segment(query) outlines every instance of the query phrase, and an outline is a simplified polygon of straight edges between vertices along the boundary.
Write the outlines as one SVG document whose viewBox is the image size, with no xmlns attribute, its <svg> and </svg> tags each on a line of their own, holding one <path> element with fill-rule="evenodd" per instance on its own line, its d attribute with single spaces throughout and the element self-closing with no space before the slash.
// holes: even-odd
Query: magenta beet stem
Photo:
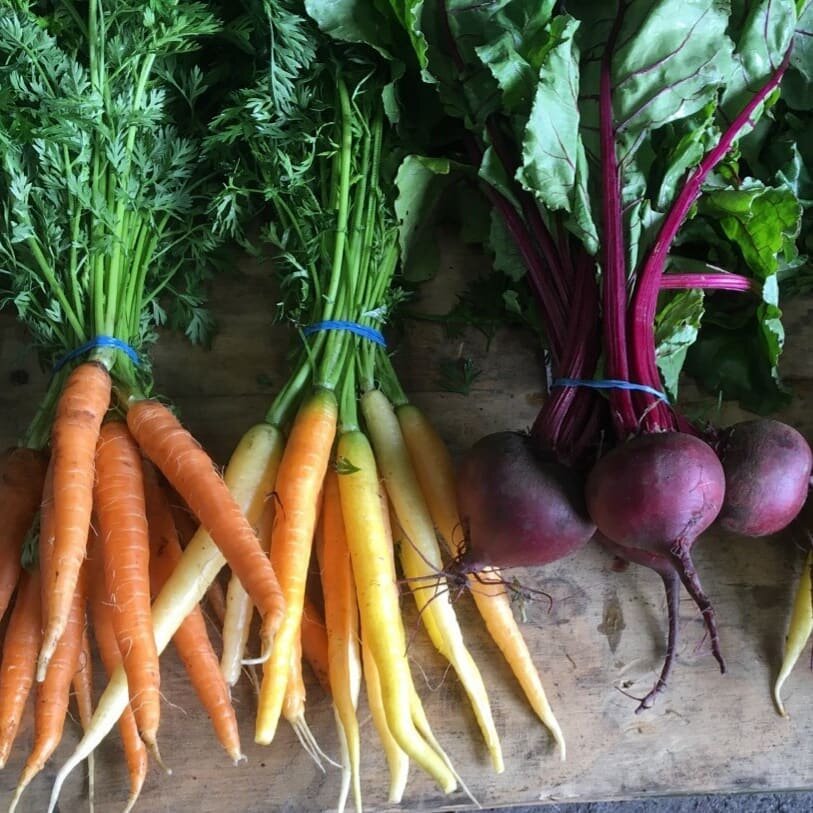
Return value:
<svg viewBox="0 0 813 813">
<path fill-rule="evenodd" d="M 604 228 L 603 255 L 603 312 L 607 378 L 630 380 L 626 319 L 627 305 L 627 280 L 623 226 L 623 214 L 621 194 L 621 182 L 615 143 L 615 129 L 612 102 L 612 56 L 624 16 L 625 6 L 621 5 L 618 9 L 602 58 L 600 71 L 599 112 L 600 148 L 602 171 L 602 211 Z M 608 394 L 613 418 L 621 437 L 633 434 L 638 426 L 631 394 L 624 390 L 613 390 Z"/>
<path fill-rule="evenodd" d="M 700 194 L 702 185 L 711 172 L 730 150 L 735 139 L 750 121 L 755 110 L 779 84 L 789 64 L 790 54 L 789 49 L 782 62 L 767 81 L 733 120 L 717 144 L 691 173 L 671 207 L 638 275 L 637 285 L 633 295 L 629 331 L 636 339 L 631 344 L 632 353 L 630 359 L 634 379 L 646 383 L 659 380 L 655 355 L 654 322 L 658 294 L 668 252 L 688 213 Z M 663 416 L 658 405 L 653 405 L 651 396 L 636 393 L 636 401 L 643 412 L 647 410 L 644 420 L 647 429 L 654 432 L 663 427 L 659 423 Z"/>
<path fill-rule="evenodd" d="M 670 273 L 662 276 L 659 285 L 661 290 L 701 289 L 740 292 L 758 292 L 758 287 L 755 281 L 742 275 L 725 273 Z"/>
</svg>

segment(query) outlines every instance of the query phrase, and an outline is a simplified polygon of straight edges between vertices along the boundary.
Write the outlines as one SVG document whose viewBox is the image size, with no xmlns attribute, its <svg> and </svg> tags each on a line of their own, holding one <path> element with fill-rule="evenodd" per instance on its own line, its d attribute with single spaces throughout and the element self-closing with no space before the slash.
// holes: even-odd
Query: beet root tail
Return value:
<svg viewBox="0 0 813 813">
<path fill-rule="evenodd" d="M 720 667 L 721 674 L 725 674 L 726 668 L 721 650 L 718 630 L 714 611 L 711 603 L 703 590 L 687 544 L 678 542 L 673 550 L 673 555 L 676 561 L 678 574 L 684 586 L 701 612 L 710 640 L 712 653 Z"/>
<path fill-rule="evenodd" d="M 666 592 L 668 619 L 667 648 L 661 672 L 652 690 L 641 700 L 639 706 L 635 709 L 637 714 L 652 707 L 658 695 L 666 689 L 670 675 L 674 665 L 676 654 L 678 631 L 679 597 L 679 582 L 677 572 L 660 572 Z"/>
</svg>

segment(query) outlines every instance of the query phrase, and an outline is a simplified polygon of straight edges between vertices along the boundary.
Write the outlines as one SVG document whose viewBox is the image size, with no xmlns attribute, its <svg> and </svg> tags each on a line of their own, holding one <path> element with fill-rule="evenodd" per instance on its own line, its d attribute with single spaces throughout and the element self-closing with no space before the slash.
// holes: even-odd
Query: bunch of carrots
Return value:
<svg viewBox="0 0 813 813">
<path fill-rule="evenodd" d="M 203 89 L 199 71 L 182 60 L 219 27 L 209 10 L 194 2 L 144 5 L 136 1 L 104 5 L 95 0 L 84 5 L 65 2 L 45 16 L 32 3 L 17 3 L 0 18 L 0 63 L 6 96 L 0 110 L 0 138 L 4 151 L 0 180 L 5 298 L 13 301 L 53 372 L 46 397 L 20 444 L 3 457 L 0 479 L 2 583 L 0 609 L 4 614 L 16 589 L 0 664 L 0 757 L 5 764 L 17 733 L 27 698 L 36 682 L 33 743 L 10 808 L 60 744 L 73 684 L 83 728 L 92 725 L 89 613 L 100 657 L 109 674 L 122 673 L 127 691 L 119 722 L 130 774 L 132 805 L 145 779 L 147 750 L 159 757 L 160 670 L 151 617 L 151 599 L 169 579 L 182 553 L 171 506 L 182 506 L 210 530 L 263 615 L 267 649 L 283 619 L 284 601 L 276 577 L 253 529 L 209 458 L 166 406 L 152 397 L 147 350 L 156 325 L 169 318 L 157 302 L 161 292 L 177 293 L 173 320 L 186 322 L 189 333 L 200 330 L 197 291 L 205 275 L 206 254 L 215 244 L 206 242 L 207 174 L 196 135 L 183 133 L 173 118 L 175 88 L 186 87 L 189 105 Z M 190 606 L 173 629 L 173 639 L 224 748 L 235 762 L 241 758 L 235 713 L 199 608 Z"/>
<path fill-rule="evenodd" d="M 388 76 L 372 50 L 328 43 L 304 16 L 299 16 L 295 29 L 301 60 L 288 88 L 268 79 L 266 67 L 272 42 L 283 51 L 294 27 L 291 20 L 270 32 L 257 21 L 257 78 L 214 123 L 214 144 L 240 150 L 230 187 L 258 189 L 271 210 L 269 231 L 284 291 L 296 290 L 283 307 L 300 329 L 303 347 L 293 373 L 266 415 L 265 431 L 280 440 L 273 453 L 273 521 L 261 521 L 261 534 L 285 595 L 286 616 L 263 670 L 255 732 L 256 742 L 271 743 L 282 715 L 308 744 L 299 644 L 305 613 L 307 569 L 315 552 L 320 573 L 327 635 L 328 675 L 342 749 L 343 781 L 339 805 L 342 809 L 351 787 L 360 810 L 357 703 L 362 682 L 391 770 L 390 800 L 400 801 L 410 758 L 449 793 L 460 780 L 430 729 L 408 667 L 406 635 L 399 607 L 395 553 L 430 639 L 457 674 L 470 702 L 496 771 L 503 771 L 502 753 L 483 680 L 467 648 L 451 602 L 438 533 L 453 557 L 460 539 L 451 456 L 422 413 L 409 402 L 398 381 L 380 332 L 400 294 L 393 281 L 399 258 L 393 194 L 395 137 L 385 117 L 383 95 Z M 489 629 L 511 663 L 536 712 L 551 729 L 564 754 L 564 742 L 500 580 L 483 573 L 472 590 Z M 251 610 L 240 581 L 233 576 L 228 588 L 222 664 L 231 682 L 243 663 Z M 256 110 L 264 110 L 275 126 L 257 120 Z M 232 212 L 225 199 L 219 200 L 221 212 Z"/>
<path fill-rule="evenodd" d="M 232 574 L 225 600 L 221 670 L 225 684 L 234 685 L 246 665 L 262 665 L 255 730 L 257 743 L 272 743 L 281 717 L 288 721 L 309 753 L 318 760 L 323 756 L 307 724 L 303 652 L 330 689 L 342 751 L 341 809 L 352 791 L 356 809 L 361 809 L 358 706 L 362 683 L 390 768 L 390 799 L 401 799 L 412 759 L 448 794 L 463 783 L 431 730 L 409 669 L 407 638 L 399 604 L 396 556 L 431 641 L 453 667 L 469 699 L 495 770 L 503 771 L 502 753 L 484 682 L 468 649 L 451 602 L 441 543 L 454 556 L 459 540 L 451 459 L 421 410 L 410 404 L 397 379 L 380 330 L 400 295 L 393 281 L 400 260 L 392 197 L 392 131 L 385 118 L 381 90 L 387 77 L 372 52 L 328 44 L 305 16 L 292 16 L 271 33 L 278 48 L 283 36 L 298 36 L 301 59 L 296 72 L 277 79 L 297 88 L 297 100 L 285 106 L 285 88 L 268 81 L 266 55 L 272 45 L 264 22 L 257 23 L 257 77 L 213 123 L 209 152 L 229 167 L 230 185 L 214 203 L 223 224 L 233 228 L 254 215 L 236 189 L 258 189 L 271 210 L 269 233 L 285 299 L 281 309 L 297 327 L 302 343 L 291 373 L 263 420 L 243 436 L 225 469 L 224 482 L 242 515 L 239 521 L 220 494 L 203 499 L 181 481 L 196 468 L 184 453 L 171 472 L 127 411 L 127 422 L 143 453 L 156 463 L 201 524 L 151 606 L 155 650 L 162 651 L 228 561 Z M 534 708 L 563 750 L 565 744 L 499 578 L 482 574 L 472 591 L 490 632 L 508 660 Z M 130 680 L 124 663 L 115 670 L 79 745 L 60 771 L 52 794 L 53 805 L 68 774 L 91 754 L 127 708 Z M 306 579 L 314 556 L 320 569 L 324 611 L 307 602 Z M 249 630 L 255 606 L 262 620 L 259 653 L 250 652 Z M 255 114 L 267 110 L 273 127 Z"/>
</svg>

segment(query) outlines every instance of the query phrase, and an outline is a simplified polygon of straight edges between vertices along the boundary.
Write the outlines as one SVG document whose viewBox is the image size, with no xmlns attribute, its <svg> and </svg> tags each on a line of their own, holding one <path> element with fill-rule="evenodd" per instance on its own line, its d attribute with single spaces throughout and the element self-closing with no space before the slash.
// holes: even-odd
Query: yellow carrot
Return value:
<svg viewBox="0 0 813 813">
<path fill-rule="evenodd" d="M 350 551 L 363 632 L 378 670 L 382 700 L 389 730 L 397 743 L 420 767 L 433 777 L 444 792 L 451 793 L 457 786 L 456 780 L 443 758 L 416 729 L 411 712 L 412 679 L 406 657 L 406 638 L 400 612 L 391 538 L 388 534 L 380 499 L 378 474 L 372 450 L 366 437 L 358 430 L 341 434 L 337 449 L 338 456 L 349 462 L 354 470 L 339 477 L 340 494 L 348 545 Z"/>
<path fill-rule="evenodd" d="M 781 697 L 781 690 L 784 684 L 805 647 L 813 631 L 813 550 L 806 557 L 805 563 L 798 585 L 786 640 L 782 665 L 774 685 L 773 696 L 778 709 L 782 716 L 788 716 Z"/>
<path fill-rule="evenodd" d="M 328 645 L 329 678 L 342 751 L 343 778 L 338 807 L 339 813 L 344 809 L 351 784 L 358 813 L 362 810 L 360 783 L 360 738 L 356 712 L 361 681 L 361 659 L 359 651 L 358 611 L 352 569 L 341 508 L 338 477 L 335 471 L 329 471 L 325 477 L 321 527 L 317 539 L 317 550 L 325 608 L 325 617 Z"/>
<path fill-rule="evenodd" d="M 368 705 L 373 721 L 383 747 L 388 766 L 390 777 L 388 801 L 393 804 L 400 804 L 406 787 L 409 768 L 409 758 L 393 737 L 388 726 L 377 668 L 365 639 L 362 634 L 361 648 Z"/>
<path fill-rule="evenodd" d="M 254 610 L 254 605 L 239 579 L 233 573 L 229 580 L 226 596 L 226 608 L 222 628 L 222 636 L 221 671 L 228 685 L 233 687 L 239 679 Z M 267 551 L 270 544 L 270 535 L 273 521 L 275 504 L 273 492 L 284 447 L 280 436 L 274 443 L 267 471 L 268 489 L 266 502 L 260 518 L 255 527 L 262 546 Z"/>
<path fill-rule="evenodd" d="M 444 568 L 432 520 L 418 482 L 392 405 L 380 390 L 370 390 L 361 399 L 362 410 L 382 472 L 387 492 L 405 538 L 398 547 L 400 560 L 425 627 L 435 647 L 453 666 L 469 698 L 490 755 L 495 772 L 503 772 L 504 766 L 499 738 L 495 727 L 485 686 L 478 668 L 465 645 L 460 627 L 452 605 L 445 597 L 448 587 L 445 578 L 438 575 Z"/>
<path fill-rule="evenodd" d="M 434 524 L 453 558 L 459 555 L 464 541 L 456 501 L 454 466 L 448 448 L 421 410 L 409 403 L 395 409 L 398 419 L 421 490 L 426 500 Z M 469 574 L 468 580 L 475 603 L 490 635 L 500 649 L 522 688 L 533 710 L 550 731 L 559 747 L 562 761 L 566 756 L 566 746 L 563 734 L 550 706 L 540 677 L 516 620 L 501 577 L 493 568 L 487 568 L 477 574 Z"/>
</svg>

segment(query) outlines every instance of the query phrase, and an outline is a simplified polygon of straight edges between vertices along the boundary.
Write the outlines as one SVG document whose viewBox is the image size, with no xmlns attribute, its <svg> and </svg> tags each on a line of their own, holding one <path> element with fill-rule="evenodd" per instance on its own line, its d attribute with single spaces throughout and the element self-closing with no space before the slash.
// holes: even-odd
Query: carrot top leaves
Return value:
<svg viewBox="0 0 813 813">
<path fill-rule="evenodd" d="M 12 303 L 31 332 L 46 367 L 97 335 L 114 336 L 141 351 L 154 340 L 156 326 L 168 323 L 183 329 L 192 340 L 204 340 L 211 326 L 200 294 L 212 243 L 206 221 L 206 169 L 196 135 L 181 131 L 174 111 L 187 113 L 207 87 L 202 72 L 183 58 L 219 27 L 206 4 L 184 0 L 125 1 L 109 4 L 68 1 L 53 5 L 18 2 L 0 18 L 0 152 L 0 301 Z M 146 391 L 151 387 L 147 363 L 137 373 L 131 360 L 121 352 L 102 347 L 92 353 L 110 369 L 115 380 Z"/>
<path fill-rule="evenodd" d="M 261 3 L 247 2 L 242 30 L 248 31 L 254 58 L 254 75 L 246 87 L 236 92 L 230 106 L 215 119 L 208 143 L 211 153 L 224 163 L 227 179 L 213 206 L 219 230 L 245 241 L 244 225 L 251 214 L 266 206 L 269 210 L 262 236 L 271 247 L 282 293 L 277 315 L 290 321 L 299 331 L 314 323 L 337 320 L 380 329 L 401 293 L 390 285 L 398 262 L 397 231 L 390 192 L 396 168 L 394 143 L 385 114 L 384 96 L 390 77 L 387 61 L 368 46 L 330 43 L 307 13 L 321 23 L 319 4 L 267 0 Z M 355 400 L 357 376 L 364 383 L 372 380 L 375 358 L 374 343 L 342 330 L 321 330 L 306 336 L 293 374 L 269 410 L 268 421 L 281 426 L 290 421 L 298 398 L 308 384 L 336 391 L 346 429 L 357 425 Z"/>
</svg>

